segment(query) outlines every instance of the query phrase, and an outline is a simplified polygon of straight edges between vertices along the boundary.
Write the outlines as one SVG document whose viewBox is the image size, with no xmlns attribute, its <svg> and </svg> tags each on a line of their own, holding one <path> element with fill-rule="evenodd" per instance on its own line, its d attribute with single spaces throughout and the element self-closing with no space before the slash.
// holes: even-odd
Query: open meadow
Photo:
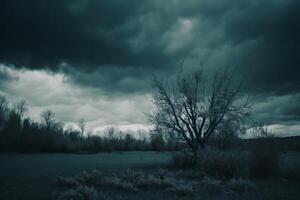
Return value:
<svg viewBox="0 0 300 200">
<path fill-rule="evenodd" d="M 101 200 L 128 199 L 146 199 L 245 199 L 293 199 L 297 200 L 300 195 L 300 181 L 296 179 L 289 179 L 276 177 L 259 179 L 255 178 L 250 179 L 232 178 L 228 180 L 216 178 L 210 174 L 203 174 L 204 172 L 188 168 L 178 169 L 170 164 L 174 164 L 173 153 L 155 152 L 121 152 L 94 154 L 4 154 L 0 155 L 0 199 L 11 200 L 36 199 L 97 199 Z M 300 157 L 299 153 L 284 155 L 284 162 L 288 161 L 290 157 L 293 162 Z M 81 198 L 75 197 L 79 194 L 87 195 Z M 222 167 L 227 167 L 224 163 Z"/>
<path fill-rule="evenodd" d="M 54 181 L 57 176 L 73 176 L 85 170 L 90 171 L 94 169 L 98 169 L 102 171 L 117 171 L 129 168 L 141 168 L 145 167 L 149 168 L 166 165 L 170 159 L 170 153 L 142 152 L 116 152 L 114 153 L 88 154 L 0 154 L 0 199 L 10 200 L 19 199 L 51 199 L 51 194 L 53 191 Z"/>
</svg>

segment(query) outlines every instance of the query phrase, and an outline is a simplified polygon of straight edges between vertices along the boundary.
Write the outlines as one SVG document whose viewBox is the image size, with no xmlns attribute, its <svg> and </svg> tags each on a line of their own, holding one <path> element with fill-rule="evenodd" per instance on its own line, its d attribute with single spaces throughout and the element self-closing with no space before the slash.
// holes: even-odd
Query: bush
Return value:
<svg viewBox="0 0 300 200">
<path fill-rule="evenodd" d="M 278 160 L 278 171 L 281 176 L 285 178 L 294 179 L 300 179 L 300 154 L 298 153 L 285 153 L 280 156 Z"/>
<path fill-rule="evenodd" d="M 172 160 L 172 167 L 180 168 L 184 168 L 191 167 L 192 165 L 192 158 L 190 154 L 189 156 L 189 153 L 183 151 L 178 153 L 177 153 L 173 155 Z"/>
<path fill-rule="evenodd" d="M 251 169 L 251 175 L 255 177 L 263 178 L 267 178 L 273 176 L 274 174 L 275 176 L 278 171 L 278 162 L 279 152 L 273 149 L 267 148 L 262 147 L 264 146 L 256 146 L 258 147 L 254 149 L 253 154 L 254 155 L 252 164 Z"/>
<path fill-rule="evenodd" d="M 247 177 L 249 176 L 250 168 L 249 168 L 252 158 L 251 154 L 248 152 L 221 151 L 219 150 L 208 149 L 203 152 L 200 153 L 200 157 L 198 167 L 199 170 L 204 172 L 207 175 L 216 177 L 226 179 L 234 177 Z"/>
</svg>

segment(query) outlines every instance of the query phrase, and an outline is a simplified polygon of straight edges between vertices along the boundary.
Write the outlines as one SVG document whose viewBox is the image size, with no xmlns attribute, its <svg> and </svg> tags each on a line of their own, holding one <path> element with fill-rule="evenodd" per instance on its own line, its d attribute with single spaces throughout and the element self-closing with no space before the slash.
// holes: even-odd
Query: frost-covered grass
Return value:
<svg viewBox="0 0 300 200">
<path fill-rule="evenodd" d="M 152 191 L 161 194 L 165 193 L 176 197 L 183 196 L 192 198 L 197 196 L 200 191 L 207 193 L 214 194 L 212 193 L 224 194 L 227 192 L 245 192 L 256 189 L 253 183 L 249 180 L 239 179 L 233 179 L 227 180 L 214 178 L 205 176 L 199 179 L 191 179 L 186 175 L 193 172 L 171 171 L 160 169 L 146 173 L 142 171 L 137 171 L 129 169 L 115 173 L 107 173 L 105 174 L 99 171 L 95 170 L 89 173 L 87 172 L 83 172 L 76 176 L 72 177 L 58 177 L 56 183 L 58 190 L 55 192 L 56 196 L 62 196 L 62 197 L 78 194 L 80 200 L 81 192 L 76 192 L 79 187 L 84 187 L 88 191 L 97 190 L 97 194 L 107 190 L 115 190 L 117 194 L 119 190 L 128 193 L 134 193 L 142 195 L 147 191 Z"/>
<path fill-rule="evenodd" d="M 53 195 L 55 199 L 60 200 L 97 200 L 98 198 L 98 193 L 96 189 L 92 187 L 84 186 L 79 185 L 79 186 L 76 187 L 71 189 L 66 190 L 62 192 L 57 193 Z"/>
<path fill-rule="evenodd" d="M 135 171 L 130 169 L 117 173 L 107 173 L 105 174 L 96 170 L 92 171 L 91 173 L 85 172 L 85 171 L 74 177 L 64 177 L 58 176 L 55 182 L 60 191 L 63 187 L 63 189 L 68 190 L 71 188 L 75 188 L 79 186 L 85 186 L 99 188 L 109 188 L 123 190 L 130 192 L 138 192 L 142 190 L 151 190 L 170 191 L 174 192 L 178 194 L 187 195 L 193 193 L 193 188 L 195 184 L 194 181 L 189 181 L 175 178 L 175 174 L 173 173 L 168 174 L 163 170 L 159 170 L 154 173 L 147 174 L 141 171 Z"/>
</svg>

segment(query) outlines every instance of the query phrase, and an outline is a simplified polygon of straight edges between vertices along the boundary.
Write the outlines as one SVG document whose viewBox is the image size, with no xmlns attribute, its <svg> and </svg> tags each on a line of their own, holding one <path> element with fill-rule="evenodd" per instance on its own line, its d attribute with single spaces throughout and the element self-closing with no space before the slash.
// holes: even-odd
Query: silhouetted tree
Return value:
<svg viewBox="0 0 300 200">
<path fill-rule="evenodd" d="M 2 141 L 2 144 L 6 150 L 10 151 L 14 151 L 18 150 L 20 143 L 20 137 L 22 129 L 22 118 L 27 109 L 26 104 L 27 103 L 23 100 L 18 103 L 14 105 L 13 109 L 10 110 L 8 118 L 4 126 L 3 131 L 2 140 L 5 139 L 5 142 Z"/>
<path fill-rule="evenodd" d="M 238 140 L 238 136 L 241 135 L 245 135 L 246 133 L 247 127 L 243 125 L 245 121 L 248 117 L 250 113 L 244 112 L 230 112 L 224 118 L 220 124 L 216 127 L 215 133 L 213 136 L 214 141 L 217 146 L 221 149 L 225 149 L 229 147 L 230 145 L 234 145 L 234 142 Z"/>
<path fill-rule="evenodd" d="M 125 133 L 124 141 L 125 145 L 124 143 L 124 150 L 130 150 L 132 147 L 132 145 L 134 141 L 134 139 L 131 134 L 127 133 L 126 135 Z"/>
<path fill-rule="evenodd" d="M 149 115 L 148 113 L 149 118 L 157 127 L 161 127 L 171 132 L 175 133 L 177 137 L 187 143 L 193 154 L 193 163 L 197 164 L 197 153 L 199 147 L 204 148 L 210 137 L 214 134 L 216 129 L 223 121 L 225 119 L 230 117 L 232 113 L 239 113 L 242 115 L 246 114 L 247 103 L 243 103 L 239 104 L 235 102 L 239 90 L 239 86 L 235 87 L 232 83 L 232 78 L 228 71 L 225 71 L 221 73 L 216 73 L 212 82 L 206 80 L 203 68 L 201 68 L 185 75 L 184 76 L 181 70 L 177 75 L 175 84 L 168 84 L 163 79 L 158 80 L 155 76 L 153 82 L 153 97 L 155 108 Z"/>
<path fill-rule="evenodd" d="M 9 112 L 8 106 L 8 102 L 6 98 L 7 97 L 1 96 L 0 97 L 0 131 L 1 131 L 3 127 L 5 122 L 7 120 L 8 110 Z"/>
<path fill-rule="evenodd" d="M 56 122 L 55 117 L 54 119 L 55 115 L 51 110 L 45 110 L 45 111 L 41 113 L 42 122 L 43 122 L 47 133 L 49 134 L 51 129 L 55 126 Z"/>
<path fill-rule="evenodd" d="M 135 132 L 126 132 L 113 128 L 106 129 L 103 136 L 87 134 L 85 132 L 85 123 L 83 119 L 79 124 L 81 130 L 75 130 L 71 127 L 64 129 L 64 125 L 56 119 L 54 114 L 51 110 L 47 110 L 41 113 L 41 123 L 36 122 L 29 117 L 24 118 L 24 114 L 27 109 L 25 101 L 21 101 L 10 108 L 8 103 L 5 97 L 0 97 L 0 115 L 1 119 L 0 134 L 0 150 L 5 152 L 9 151 L 20 152 L 77 152 L 81 151 L 96 152 L 118 150 L 161 150 L 163 138 L 162 136 L 158 137 L 158 148 L 154 149 L 148 137 L 149 133 L 143 130 L 139 130 L 137 134 L 140 138 L 134 138 Z"/>
<path fill-rule="evenodd" d="M 275 134 L 270 127 L 259 124 L 254 124 L 256 125 L 252 125 L 254 126 L 250 128 L 250 133 L 252 137 L 259 138 L 271 138 L 275 137 Z"/>
<path fill-rule="evenodd" d="M 150 142 L 153 150 L 157 151 L 161 151 L 164 150 L 165 142 L 163 136 L 163 134 L 159 131 L 153 130 L 151 133 L 150 138 Z"/>
<path fill-rule="evenodd" d="M 78 123 L 79 129 L 80 127 L 81 137 L 81 143 L 82 145 L 83 136 L 84 138 L 84 133 L 86 126 L 85 120 L 82 118 L 81 118 Z"/>
</svg>

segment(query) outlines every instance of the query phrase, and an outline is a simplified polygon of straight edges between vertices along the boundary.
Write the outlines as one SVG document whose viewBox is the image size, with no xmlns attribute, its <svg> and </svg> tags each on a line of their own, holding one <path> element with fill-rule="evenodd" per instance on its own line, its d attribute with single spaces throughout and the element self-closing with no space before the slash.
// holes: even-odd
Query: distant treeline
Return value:
<svg viewBox="0 0 300 200">
<path fill-rule="evenodd" d="M 167 137 L 158 132 L 141 132 L 135 136 L 131 133 L 127 133 L 113 128 L 108 128 L 101 136 L 88 134 L 84 134 L 83 130 L 71 129 L 73 128 L 64 129 L 63 125 L 64 124 L 55 119 L 54 113 L 48 110 L 41 113 L 41 122 L 35 121 L 28 117 L 24 117 L 24 114 L 27 110 L 26 102 L 22 101 L 10 107 L 6 98 L 1 96 L 0 97 L 0 152 L 10 152 L 31 153 L 35 152 L 46 153 L 53 152 L 76 153 L 85 152 L 89 153 L 96 152 L 123 151 L 137 150 L 152 151 L 177 150 L 180 146 L 178 142 L 172 138 Z"/>
<path fill-rule="evenodd" d="M 254 149 L 261 148 L 263 147 L 267 149 L 271 149 L 276 150 L 282 152 L 296 151 L 300 152 L 300 136 L 291 136 L 289 137 L 281 137 L 261 138 L 255 138 L 251 139 L 243 140 L 239 142 L 239 148 L 243 150 Z"/>
</svg>

